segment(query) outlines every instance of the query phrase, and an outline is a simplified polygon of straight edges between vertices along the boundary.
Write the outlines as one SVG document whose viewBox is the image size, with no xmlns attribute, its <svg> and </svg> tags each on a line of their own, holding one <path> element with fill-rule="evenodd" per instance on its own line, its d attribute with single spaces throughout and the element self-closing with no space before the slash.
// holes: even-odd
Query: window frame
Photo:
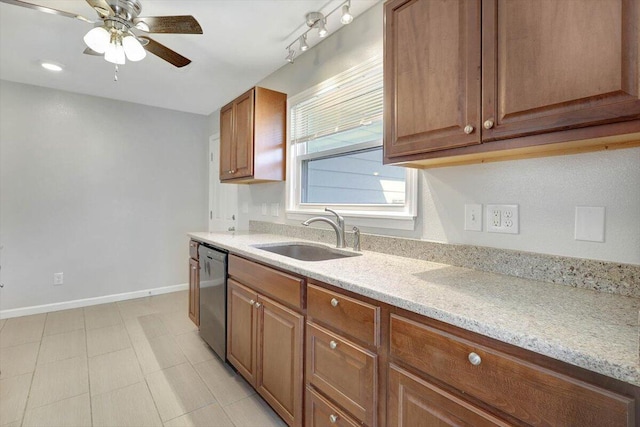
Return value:
<svg viewBox="0 0 640 427">
<path fill-rule="evenodd" d="M 356 218 L 358 226 L 407 230 L 414 230 L 417 215 L 418 195 L 418 170 L 410 168 L 405 168 L 405 204 L 338 204 L 314 203 L 302 203 L 302 161 L 331 157 L 379 147 L 383 147 L 383 135 L 378 139 L 348 146 L 318 152 L 299 154 L 301 148 L 292 142 L 292 135 L 290 130 L 287 134 L 288 161 L 287 166 L 286 201 L 286 219 L 304 221 L 312 216 L 321 215 L 326 215 L 325 207 L 336 210 L 348 220 Z M 292 106 L 323 92 L 330 85 L 335 85 L 336 76 L 299 93 L 287 99 L 287 129 L 291 129 Z"/>
</svg>

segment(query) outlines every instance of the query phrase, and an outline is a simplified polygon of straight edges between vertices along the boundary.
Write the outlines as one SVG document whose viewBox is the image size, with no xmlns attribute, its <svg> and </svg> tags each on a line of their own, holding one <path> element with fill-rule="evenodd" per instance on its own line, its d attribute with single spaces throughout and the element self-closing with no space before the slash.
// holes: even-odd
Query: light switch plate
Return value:
<svg viewBox="0 0 640 427">
<path fill-rule="evenodd" d="M 482 204 L 465 204 L 465 215 L 464 230 L 473 231 L 482 231 Z"/>
<path fill-rule="evenodd" d="M 261 213 L 264 217 L 265 216 L 268 214 L 267 211 L 267 203 L 262 203 L 261 206 Z"/>
<path fill-rule="evenodd" d="M 579 206 L 575 208 L 575 240 L 599 242 L 605 242 L 605 207 L 591 207 Z"/>
</svg>

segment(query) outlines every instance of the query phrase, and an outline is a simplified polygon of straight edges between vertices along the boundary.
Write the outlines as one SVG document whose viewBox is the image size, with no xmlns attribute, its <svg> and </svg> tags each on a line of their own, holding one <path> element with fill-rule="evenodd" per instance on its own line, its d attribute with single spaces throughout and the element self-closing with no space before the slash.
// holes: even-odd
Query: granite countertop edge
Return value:
<svg viewBox="0 0 640 427">
<path fill-rule="evenodd" d="M 300 261 L 262 250 L 253 245 L 288 242 L 303 242 L 327 246 L 323 244 L 285 236 L 260 233 L 230 233 L 190 232 L 189 237 L 247 258 L 311 278 L 437 320 L 635 385 L 640 387 L 640 360 L 638 348 L 638 315 L 640 300 L 633 298 L 506 276 L 373 252 L 363 252 L 363 256 L 318 262 Z M 559 307 L 549 307 L 538 301 L 545 296 L 558 301 Z M 363 267 L 365 263 L 371 277 L 350 270 L 350 266 Z M 468 287 L 455 286 L 450 293 L 446 285 L 456 282 L 468 283 Z M 390 290 L 381 285 L 386 277 L 394 279 Z M 595 306 L 600 311 L 592 316 L 585 307 Z M 557 331 L 551 327 L 559 322 L 563 323 Z M 535 319 L 537 314 L 552 319 Z M 501 307 L 521 307 L 521 311 Z M 430 300 L 432 295 L 438 295 L 439 299 Z M 464 302 L 458 307 L 457 298 Z"/>
</svg>

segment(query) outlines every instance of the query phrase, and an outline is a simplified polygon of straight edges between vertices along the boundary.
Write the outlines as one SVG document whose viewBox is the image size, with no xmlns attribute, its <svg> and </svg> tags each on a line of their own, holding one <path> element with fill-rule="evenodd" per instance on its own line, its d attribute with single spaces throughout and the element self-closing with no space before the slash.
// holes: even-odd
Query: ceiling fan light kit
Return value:
<svg viewBox="0 0 640 427">
<path fill-rule="evenodd" d="M 319 38 L 324 38 L 328 35 L 328 31 L 326 27 L 327 19 L 336 11 L 341 10 L 342 12 L 340 21 L 344 25 L 348 25 L 354 20 L 353 16 L 350 12 L 351 0 L 347 0 L 325 15 L 321 12 L 310 12 L 305 15 L 305 24 L 310 27 L 285 48 L 288 52 L 286 59 L 289 63 L 293 63 L 296 55 L 295 43 L 299 43 L 299 50 L 303 52 L 309 49 L 309 46 L 307 40 L 308 33 L 313 30 L 317 30 Z"/>
<path fill-rule="evenodd" d="M 92 21 L 80 15 L 63 11 L 18 0 L 0 0 L 1 2 L 92 23 L 98 24 L 86 33 L 83 39 L 88 48 L 83 52 L 87 54 L 103 56 L 105 60 L 117 65 L 125 64 L 126 60 L 133 61 L 139 61 L 145 58 L 147 51 L 170 63 L 176 67 L 183 67 L 189 64 L 190 60 L 147 36 L 137 35 L 134 31 L 149 33 L 178 34 L 203 34 L 202 29 L 196 19 L 192 15 L 139 17 L 142 8 L 139 0 L 85 0 L 98 14 L 98 21 Z"/>
</svg>

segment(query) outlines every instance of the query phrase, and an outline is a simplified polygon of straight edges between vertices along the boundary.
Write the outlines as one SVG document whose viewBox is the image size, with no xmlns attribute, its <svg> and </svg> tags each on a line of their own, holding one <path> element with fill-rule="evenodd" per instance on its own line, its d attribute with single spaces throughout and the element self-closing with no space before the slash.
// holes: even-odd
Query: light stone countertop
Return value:
<svg viewBox="0 0 640 427">
<path fill-rule="evenodd" d="M 315 262 L 301 261 L 255 248 L 254 245 L 284 242 L 306 242 L 299 239 L 271 234 L 194 232 L 188 234 L 193 238 L 242 256 L 302 275 L 417 313 L 629 383 L 640 386 L 640 361 L 638 345 L 640 299 L 553 284 L 414 259 L 366 251 L 362 256 Z"/>
</svg>

